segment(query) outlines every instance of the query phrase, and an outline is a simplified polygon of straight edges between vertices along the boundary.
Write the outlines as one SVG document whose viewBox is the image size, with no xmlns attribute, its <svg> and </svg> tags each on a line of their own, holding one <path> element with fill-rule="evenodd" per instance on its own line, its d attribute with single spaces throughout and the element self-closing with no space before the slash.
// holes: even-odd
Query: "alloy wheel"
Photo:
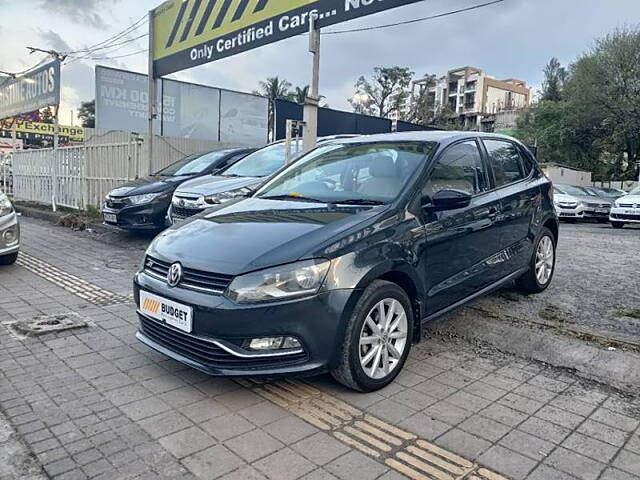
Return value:
<svg viewBox="0 0 640 480">
<path fill-rule="evenodd" d="M 401 302 L 393 298 L 386 298 L 375 304 L 366 317 L 361 330 L 359 340 L 359 357 L 361 366 L 365 374 L 372 379 L 382 379 L 386 377 L 397 367 L 401 360 L 407 344 L 408 325 L 406 312 Z"/>
<path fill-rule="evenodd" d="M 552 274 L 554 263 L 554 248 L 552 239 L 548 236 L 544 236 L 540 241 L 537 248 L 535 270 L 537 280 L 540 285 L 546 285 L 549 281 Z"/>
</svg>

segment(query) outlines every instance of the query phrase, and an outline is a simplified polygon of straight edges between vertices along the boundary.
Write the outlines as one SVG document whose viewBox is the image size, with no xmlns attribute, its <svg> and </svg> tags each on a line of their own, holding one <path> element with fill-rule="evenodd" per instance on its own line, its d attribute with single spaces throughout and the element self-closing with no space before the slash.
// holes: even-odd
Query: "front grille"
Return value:
<svg viewBox="0 0 640 480">
<path fill-rule="evenodd" d="M 567 209 L 576 209 L 578 205 L 576 204 L 564 204 L 560 203 L 559 206 L 560 208 Z"/>
<path fill-rule="evenodd" d="M 234 368 L 253 369 L 269 367 L 280 367 L 303 362 L 307 357 L 305 352 L 275 357 L 259 357 L 255 358 L 237 357 L 207 340 L 182 332 L 174 328 L 147 318 L 148 317 L 140 316 L 141 331 L 150 339 L 168 349 L 192 360 L 211 368 Z"/>
<path fill-rule="evenodd" d="M 195 215 L 203 211 L 202 209 L 194 209 L 179 207 L 173 205 L 171 209 L 171 213 L 172 217 L 181 219 L 185 219 Z"/>
<path fill-rule="evenodd" d="M 126 205 L 126 203 L 121 199 L 110 197 L 108 197 L 105 202 L 107 207 L 112 210 L 119 210 L 123 209 Z"/>
<path fill-rule="evenodd" d="M 229 275 L 214 273 L 183 267 L 183 277 L 178 287 L 187 289 L 212 293 L 223 293 L 232 281 L 233 277 Z M 159 278 L 166 279 L 171 263 L 161 261 L 151 257 L 147 256 L 145 263 L 144 271 L 155 277 Z"/>
<path fill-rule="evenodd" d="M 625 204 L 621 203 L 618 205 L 622 208 L 634 208 L 635 205 L 633 204 Z M 639 205 L 635 207 L 640 207 L 640 205 Z"/>
<path fill-rule="evenodd" d="M 639 221 L 640 219 L 640 214 L 622 214 L 618 213 L 616 214 L 612 214 L 611 217 L 617 219 L 630 220 L 634 220 Z"/>
<path fill-rule="evenodd" d="M 610 208 L 611 206 L 610 204 L 604 203 L 588 203 L 586 204 L 588 207 L 595 208 Z"/>
</svg>

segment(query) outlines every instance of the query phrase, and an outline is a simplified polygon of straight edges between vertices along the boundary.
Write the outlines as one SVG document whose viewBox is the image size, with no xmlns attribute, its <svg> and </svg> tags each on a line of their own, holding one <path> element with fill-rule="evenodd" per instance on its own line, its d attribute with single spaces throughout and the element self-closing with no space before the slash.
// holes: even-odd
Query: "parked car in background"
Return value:
<svg viewBox="0 0 640 480">
<path fill-rule="evenodd" d="M 165 230 L 152 242 L 134 282 L 134 296 L 140 321 L 137 338 L 153 349 L 211 375 L 267 376 L 331 372 L 340 383 L 359 391 L 378 390 L 391 382 L 401 371 L 413 342 L 420 341 L 423 324 L 512 280 L 525 292 L 536 293 L 547 289 L 553 277 L 558 230 L 551 185 L 526 147 L 510 137 L 474 132 L 433 131 L 386 134 L 340 140 L 320 146 L 277 173 L 249 198 L 236 198 Z"/>
<path fill-rule="evenodd" d="M 591 193 L 593 193 L 598 196 L 609 199 L 614 200 L 618 198 L 627 194 L 624 190 L 614 188 L 592 187 L 582 187 Z"/>
<path fill-rule="evenodd" d="M 18 217 L 12 204 L 7 195 L 0 190 L 0 265 L 6 265 L 13 264 L 17 259 L 20 246 L 20 229 Z"/>
<path fill-rule="evenodd" d="M 188 218 L 216 205 L 223 203 L 238 197 L 247 196 L 265 182 L 268 177 L 285 165 L 286 145 L 284 141 L 278 141 L 264 147 L 247 156 L 229 168 L 213 176 L 206 176 L 186 182 L 175 191 L 169 212 L 169 219 L 170 223 Z M 356 135 L 338 135 L 318 138 L 319 145 L 335 140 L 354 137 Z M 302 140 L 293 140 L 292 145 L 292 159 L 296 158 L 302 152 Z"/>
<path fill-rule="evenodd" d="M 107 224 L 130 230 L 157 230 L 166 227 L 167 211 L 171 203 L 172 196 L 176 188 L 185 181 L 198 177 L 211 174 L 228 167 L 256 149 L 237 148 L 235 149 L 226 149 L 194 154 L 183 158 L 150 176 L 129 182 L 111 191 L 107 196 L 102 208 L 103 220 Z"/>
<path fill-rule="evenodd" d="M 569 195 L 579 200 L 583 210 L 583 214 L 582 218 L 586 220 L 595 220 L 601 223 L 606 223 L 609 218 L 609 213 L 613 204 L 613 200 L 599 196 L 584 187 L 560 184 L 555 185 L 556 190 L 562 194 Z"/>
<path fill-rule="evenodd" d="M 640 224 L 640 186 L 639 186 L 626 195 L 615 200 L 615 203 L 610 213 L 610 223 L 615 228 L 623 228 L 626 223 Z"/>
<path fill-rule="evenodd" d="M 559 220 L 576 221 L 583 218 L 584 214 L 584 210 L 583 203 L 577 198 L 561 192 L 558 188 L 554 186 L 554 204 Z"/>
</svg>

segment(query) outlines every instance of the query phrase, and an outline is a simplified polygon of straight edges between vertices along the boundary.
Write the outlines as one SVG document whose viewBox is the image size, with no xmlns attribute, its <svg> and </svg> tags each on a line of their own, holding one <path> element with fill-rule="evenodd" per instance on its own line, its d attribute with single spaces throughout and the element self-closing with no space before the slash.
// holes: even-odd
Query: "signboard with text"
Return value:
<svg viewBox="0 0 640 480">
<path fill-rule="evenodd" d="M 17 120 L 16 125 L 16 137 L 21 139 L 34 140 L 42 140 L 53 141 L 55 127 L 53 123 L 34 122 Z M 83 127 L 77 126 L 73 126 L 59 125 L 59 137 L 65 141 L 81 142 L 84 141 L 84 131 Z M 0 122 L 0 136 L 5 137 L 10 137 L 13 129 L 13 123 L 9 121 Z"/>
<path fill-rule="evenodd" d="M 6 118 L 35 111 L 53 105 L 58 105 L 60 101 L 60 62 L 56 60 L 21 76 L 0 81 L 0 119 Z"/>
<path fill-rule="evenodd" d="M 328 26 L 393 8 L 418 2 L 423 0 L 211 0 L 168 0 L 153 11 L 153 51 L 154 75 L 158 77 L 230 56 L 309 31 L 309 15 L 317 15 L 317 27 Z"/>
</svg>

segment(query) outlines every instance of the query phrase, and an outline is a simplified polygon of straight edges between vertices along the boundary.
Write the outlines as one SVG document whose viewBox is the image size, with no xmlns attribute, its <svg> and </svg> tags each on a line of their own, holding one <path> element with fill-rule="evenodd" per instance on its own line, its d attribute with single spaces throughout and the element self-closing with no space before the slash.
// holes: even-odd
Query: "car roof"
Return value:
<svg viewBox="0 0 640 480">
<path fill-rule="evenodd" d="M 449 143 L 454 141 L 469 138 L 482 137 L 491 138 L 501 138 L 513 141 L 517 139 L 501 134 L 480 132 L 475 131 L 434 130 L 430 131 L 421 131 L 399 132 L 369 135 L 346 139 L 343 143 L 365 143 L 390 142 L 403 141 Z"/>
</svg>

